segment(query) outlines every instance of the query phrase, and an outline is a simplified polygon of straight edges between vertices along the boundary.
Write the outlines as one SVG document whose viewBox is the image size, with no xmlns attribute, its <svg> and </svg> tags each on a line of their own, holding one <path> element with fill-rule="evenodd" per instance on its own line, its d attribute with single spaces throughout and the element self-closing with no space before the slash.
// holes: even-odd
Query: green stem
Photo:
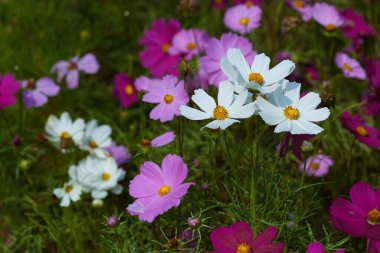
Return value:
<svg viewBox="0 0 380 253">
<path fill-rule="evenodd" d="M 256 218 L 257 214 L 256 214 L 257 192 L 257 185 L 258 179 L 257 181 L 259 162 L 259 144 L 260 128 L 260 124 L 259 117 L 256 117 L 256 138 L 253 138 L 252 143 L 252 158 L 251 185 L 251 199 L 252 215 L 252 219 L 253 229 L 254 235 L 256 235 L 257 229 L 256 222 Z M 256 149 L 255 148 L 256 145 Z M 256 154 L 255 153 L 256 150 Z"/>
</svg>

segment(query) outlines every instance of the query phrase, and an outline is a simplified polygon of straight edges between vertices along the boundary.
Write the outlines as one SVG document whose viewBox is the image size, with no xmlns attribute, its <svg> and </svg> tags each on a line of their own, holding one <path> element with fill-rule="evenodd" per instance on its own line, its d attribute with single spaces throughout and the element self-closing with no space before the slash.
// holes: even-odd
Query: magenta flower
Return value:
<svg viewBox="0 0 380 253">
<path fill-rule="evenodd" d="M 302 17 L 303 21 L 307 22 L 308 21 L 313 17 L 313 5 L 310 4 L 310 1 L 306 0 L 287 0 L 286 3 L 293 9 L 300 13 L 301 17 Z"/>
<path fill-rule="evenodd" d="M 244 4 L 248 7 L 255 6 L 259 6 L 261 4 L 262 0 L 235 0 L 233 1 L 234 5 L 237 5 Z"/>
<path fill-rule="evenodd" d="M 187 166 L 181 157 L 173 154 L 167 154 L 163 160 L 161 165 L 162 169 L 154 162 L 144 162 L 140 169 L 140 174 L 135 177 L 130 183 L 129 190 L 129 194 L 136 199 L 137 203 L 132 203 L 132 213 L 137 214 L 140 220 L 151 222 L 159 215 L 164 213 L 175 206 L 179 206 L 181 197 L 182 197 L 186 194 L 188 189 L 194 183 L 183 183 L 187 176 L 188 171 Z M 140 206 L 140 212 L 136 212 L 137 206 Z"/>
<path fill-rule="evenodd" d="M 105 150 L 109 152 L 109 153 L 115 160 L 117 164 L 117 165 L 121 165 L 129 161 L 132 157 L 131 153 L 130 153 L 128 148 L 120 145 L 119 147 L 115 142 L 111 142 L 113 143 L 109 146 L 104 148 Z"/>
<path fill-rule="evenodd" d="M 380 147 L 380 138 L 379 140 L 380 131 L 374 127 L 369 126 L 365 124 L 364 120 L 359 115 L 355 115 L 351 116 L 348 112 L 343 112 L 340 119 L 343 126 L 345 128 L 355 135 L 355 137 L 361 142 L 365 144 L 370 147 L 376 148 Z"/>
<path fill-rule="evenodd" d="M 147 149 L 164 146 L 170 143 L 174 140 L 176 136 L 173 131 L 169 131 L 151 140 L 146 138 L 144 138 L 141 142 L 141 144 L 142 148 Z"/>
<path fill-rule="evenodd" d="M 318 242 L 311 242 L 313 243 L 309 243 L 306 253 L 325 253 L 325 250 L 324 245 Z M 336 253 L 344 253 L 344 250 L 337 250 Z"/>
<path fill-rule="evenodd" d="M 319 79 L 319 73 L 317 69 L 312 65 L 308 65 L 306 68 L 306 74 L 311 80 L 318 81 Z"/>
<path fill-rule="evenodd" d="M 327 31 L 330 31 L 334 30 L 339 27 L 343 24 L 343 20 L 335 6 L 330 5 L 323 2 L 321 3 L 317 3 L 314 5 L 313 12 L 313 17 L 315 21 L 324 26 Z"/>
<path fill-rule="evenodd" d="M 226 27 L 233 31 L 237 32 L 241 34 L 245 34 L 249 33 L 256 28 L 260 26 L 261 16 L 262 11 L 261 11 L 260 7 L 255 6 L 249 7 L 245 5 L 241 4 L 230 8 L 227 10 L 224 16 L 224 23 Z"/>
<path fill-rule="evenodd" d="M 333 203 L 330 208 L 330 215 L 329 219 L 336 228 L 348 234 L 353 237 L 363 237 L 375 240 L 380 240 L 380 188 L 375 192 L 369 184 L 360 182 L 353 185 L 350 190 L 350 197 L 351 201 L 348 201 L 339 196 Z"/>
<path fill-rule="evenodd" d="M 368 88 L 367 89 L 362 100 L 366 101 L 367 107 L 367 113 L 371 115 L 379 114 L 380 110 L 380 60 L 370 59 L 365 61 L 365 67 L 367 75 L 369 82 Z"/>
<path fill-rule="evenodd" d="M 212 231 L 210 237 L 213 248 L 215 249 L 214 253 L 223 253 L 236 252 L 241 253 L 256 252 L 260 252 L 281 253 L 285 243 L 272 243 L 276 236 L 277 232 L 277 227 L 269 227 L 253 239 L 252 240 L 253 234 L 251 227 L 245 222 L 236 222 L 228 227 L 220 227 Z"/>
<path fill-rule="evenodd" d="M 380 241 L 376 241 L 372 240 L 368 239 L 370 240 L 367 240 L 367 252 L 372 253 L 380 253 Z"/>
<path fill-rule="evenodd" d="M 342 52 L 338 52 L 336 55 L 335 60 L 337 67 L 341 69 L 346 77 L 355 78 L 361 79 L 362 80 L 366 78 L 366 74 L 364 70 L 358 61 L 352 58 L 351 58 L 346 54 Z"/>
<path fill-rule="evenodd" d="M 181 105 L 185 105 L 189 102 L 189 98 L 187 93 L 184 87 L 184 81 L 178 81 L 178 77 L 167 75 L 162 80 L 154 81 L 150 84 L 149 91 L 143 97 L 143 101 L 149 103 L 153 103 L 158 104 L 150 113 L 150 118 L 156 120 L 160 120 L 162 123 L 173 120 L 174 115 L 179 116 L 180 112 L 179 108 Z"/>
<path fill-rule="evenodd" d="M 132 80 L 126 73 L 122 72 L 120 72 L 114 76 L 114 84 L 115 84 L 113 92 L 115 97 L 119 100 L 122 109 L 123 108 L 127 108 L 132 104 L 137 102 L 138 101 L 137 96 L 137 90 L 134 85 Z"/>
<path fill-rule="evenodd" d="M 205 50 L 206 55 L 200 58 L 201 67 L 206 74 L 209 78 L 209 83 L 217 87 L 218 87 L 220 82 L 228 79 L 222 71 L 220 67 L 220 59 L 226 56 L 228 49 L 233 48 L 239 48 L 242 52 L 248 62 L 252 62 L 257 52 L 252 51 L 252 45 L 249 40 L 243 37 L 238 36 L 231 33 L 226 33 L 228 34 L 223 34 L 219 40 L 215 38 L 211 38 L 207 44 Z"/>
<path fill-rule="evenodd" d="M 12 74 L 6 74 L 2 76 L 0 74 L 0 110 L 4 108 L 4 107 L 8 107 L 16 103 L 16 100 L 15 93 L 17 93 L 21 87 L 19 83 Z"/>
<path fill-rule="evenodd" d="M 64 60 L 59 61 L 52 67 L 51 71 L 52 73 L 57 72 L 58 76 L 59 83 L 65 76 L 66 78 L 66 83 L 69 89 L 74 89 L 78 87 L 79 81 L 80 72 L 83 72 L 87 74 L 96 74 L 100 67 L 94 54 L 90 53 L 86 53 L 81 59 L 79 56 L 72 57 L 69 61 L 62 61 Z"/>
<path fill-rule="evenodd" d="M 373 35 L 373 28 L 367 23 L 362 15 L 356 13 L 352 8 L 349 8 L 342 12 L 342 16 L 344 21 L 344 23 L 342 27 L 342 31 L 343 33 L 347 38 L 356 39 L 359 37 L 362 37 L 369 36 Z"/>
<path fill-rule="evenodd" d="M 205 31 L 197 29 L 191 29 L 187 30 L 182 30 L 175 35 L 173 39 L 173 44 L 169 51 L 170 55 L 176 55 L 183 54 L 185 57 L 185 59 L 191 59 L 193 56 L 198 55 L 204 51 L 205 45 L 209 38 L 208 34 Z"/>
<path fill-rule="evenodd" d="M 180 31 L 181 27 L 180 23 L 176 20 L 172 19 L 167 22 L 163 19 L 159 19 L 152 22 L 152 28 L 145 31 L 143 36 L 138 43 L 145 48 L 139 55 L 142 66 L 150 70 L 153 77 L 160 78 L 168 74 L 178 76 L 178 69 L 177 69 L 180 59 L 180 55 L 170 55 L 169 50 L 172 45 L 172 40 L 175 34 Z"/>
<path fill-rule="evenodd" d="M 211 7 L 214 9 L 223 9 L 227 7 L 227 0 L 212 0 L 211 3 Z"/>
<path fill-rule="evenodd" d="M 313 155 L 307 158 L 306 162 L 306 166 L 305 175 L 310 176 L 317 177 L 321 177 L 329 173 L 329 168 L 333 165 L 333 161 L 328 155 L 320 154 L 316 154 L 318 155 Z M 302 162 L 299 167 L 300 172 L 304 172 L 304 163 Z"/>
<path fill-rule="evenodd" d="M 24 105 L 28 108 L 36 107 L 40 107 L 47 103 L 49 96 L 55 96 L 59 93 L 60 87 L 54 83 L 52 79 L 48 77 L 43 77 L 36 81 L 32 79 L 23 81 L 21 83 L 22 87 L 24 90 L 22 96 Z"/>
</svg>

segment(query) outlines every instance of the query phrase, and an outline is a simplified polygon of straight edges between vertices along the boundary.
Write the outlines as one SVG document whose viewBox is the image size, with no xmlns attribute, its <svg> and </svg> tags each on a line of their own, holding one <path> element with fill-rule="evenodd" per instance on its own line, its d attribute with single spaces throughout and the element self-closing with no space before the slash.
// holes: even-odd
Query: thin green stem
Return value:
<svg viewBox="0 0 380 253">
<path fill-rule="evenodd" d="M 253 231 L 255 236 L 257 231 L 256 220 L 257 212 L 256 214 L 257 193 L 258 174 L 259 160 L 259 146 L 260 128 L 260 124 L 259 117 L 256 117 L 256 136 L 254 135 L 257 138 L 253 138 L 252 143 L 252 161 L 251 182 L 251 197 L 252 217 Z M 256 150 L 255 148 L 256 145 Z"/>
</svg>

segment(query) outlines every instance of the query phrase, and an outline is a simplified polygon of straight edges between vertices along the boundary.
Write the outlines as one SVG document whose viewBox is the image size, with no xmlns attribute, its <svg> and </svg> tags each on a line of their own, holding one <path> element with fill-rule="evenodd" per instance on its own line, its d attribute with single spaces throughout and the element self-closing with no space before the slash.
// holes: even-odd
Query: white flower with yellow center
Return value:
<svg viewBox="0 0 380 253">
<path fill-rule="evenodd" d="M 79 145 L 82 140 L 84 133 L 85 123 L 83 119 L 79 118 L 73 122 L 70 116 L 67 112 L 61 114 L 60 119 L 53 115 L 50 115 L 45 125 L 46 138 L 51 142 L 58 148 L 64 150 L 73 146 L 73 144 Z"/>
<path fill-rule="evenodd" d="M 257 103 L 260 109 L 259 116 L 269 125 L 277 125 L 274 131 L 275 133 L 284 132 L 289 132 L 292 134 L 317 134 L 323 131 L 323 128 L 311 122 L 317 122 L 322 121 L 328 118 L 330 114 L 329 110 L 326 108 L 315 109 L 320 104 L 321 100 L 318 94 L 313 92 L 310 92 L 300 99 L 300 84 L 293 84 L 297 87 L 284 92 L 279 87 L 273 94 L 273 104 L 264 99 L 259 96 Z"/>
<path fill-rule="evenodd" d="M 65 207 L 69 206 L 71 201 L 75 202 L 79 200 L 82 192 L 82 189 L 80 185 L 73 181 L 69 182 L 64 184 L 65 185 L 61 188 L 55 188 L 53 192 L 56 197 L 61 199 L 60 206 Z"/>
<path fill-rule="evenodd" d="M 234 100 L 234 85 L 228 81 L 220 82 L 217 100 L 218 106 L 215 101 L 215 100 L 202 89 L 198 89 L 194 91 L 194 94 L 191 99 L 201 110 L 199 110 L 183 105 L 180 107 L 181 115 L 191 120 L 199 120 L 212 119 L 214 120 L 205 126 L 206 128 L 217 129 L 219 128 L 223 130 L 234 123 L 241 122 L 236 119 L 250 118 L 255 112 L 254 103 L 245 104 L 248 94 L 247 90 L 242 91 Z"/>
<path fill-rule="evenodd" d="M 110 137 L 112 130 L 109 125 L 102 125 L 98 126 L 98 123 L 95 119 L 87 123 L 82 143 L 81 142 L 80 149 L 88 151 L 92 154 L 100 158 L 105 158 L 109 153 L 103 148 L 110 146 L 112 142 L 112 140 Z"/>
<path fill-rule="evenodd" d="M 101 159 L 92 156 L 88 156 L 85 160 L 80 161 L 78 165 L 70 167 L 69 172 L 70 177 L 73 181 L 77 181 L 82 187 L 84 192 L 91 192 L 92 197 L 95 199 L 104 199 L 108 194 L 108 190 L 115 194 L 119 194 L 122 192 L 123 188 L 118 182 L 124 179 L 125 175 L 125 171 L 117 167 L 116 161 L 112 158 Z"/>
<path fill-rule="evenodd" d="M 269 93 L 274 91 L 280 86 L 279 82 L 290 74 L 295 68 L 295 64 L 289 60 L 285 60 L 270 69 L 270 58 L 263 53 L 255 56 L 253 63 L 250 67 L 240 49 L 234 48 L 228 50 L 227 56 L 222 58 L 220 62 L 221 69 L 228 78 L 231 81 L 246 88 L 257 90 L 262 93 Z"/>
</svg>

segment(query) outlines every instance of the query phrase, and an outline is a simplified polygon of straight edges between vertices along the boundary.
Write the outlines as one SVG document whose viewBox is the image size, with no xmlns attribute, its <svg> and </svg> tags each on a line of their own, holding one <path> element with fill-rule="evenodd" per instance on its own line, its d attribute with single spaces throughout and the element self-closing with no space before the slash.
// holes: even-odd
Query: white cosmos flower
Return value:
<svg viewBox="0 0 380 253">
<path fill-rule="evenodd" d="M 80 148 L 83 150 L 89 151 L 90 153 L 95 155 L 100 158 L 104 158 L 109 154 L 104 148 L 111 145 L 112 141 L 110 137 L 112 130 L 109 125 L 102 125 L 98 126 L 98 123 L 95 119 L 87 123 L 82 143 L 81 142 Z"/>
<path fill-rule="evenodd" d="M 70 147 L 74 144 L 79 145 L 83 137 L 84 133 L 85 123 L 83 119 L 79 118 L 73 122 L 70 116 L 67 112 L 61 114 L 60 119 L 53 115 L 50 115 L 45 125 L 46 138 L 51 142 L 57 147 L 61 149 L 65 149 Z"/>
<path fill-rule="evenodd" d="M 289 132 L 292 134 L 317 134 L 323 131 L 322 128 L 311 122 L 317 122 L 322 121 L 329 117 L 330 113 L 327 108 L 316 109 L 319 104 L 320 104 L 321 100 L 318 94 L 313 92 L 310 92 L 300 99 L 300 84 L 294 83 L 291 85 L 293 89 L 286 90 L 284 94 L 282 90 L 280 87 L 273 93 L 273 97 L 274 105 L 261 97 L 258 98 L 257 105 L 259 106 L 260 110 L 259 114 L 266 123 L 270 125 L 277 125 L 274 131 L 275 133 L 284 132 Z"/>
<path fill-rule="evenodd" d="M 69 170 L 69 174 L 71 179 L 78 182 L 82 187 L 84 192 L 91 192 L 92 197 L 95 199 L 104 199 L 108 194 L 108 190 L 115 194 L 119 194 L 122 192 L 123 188 L 118 182 L 125 178 L 125 171 L 117 167 L 116 161 L 112 158 L 101 159 L 92 156 L 88 156 L 87 158 L 79 162 L 78 166 L 71 166 Z"/>
<path fill-rule="evenodd" d="M 70 181 L 70 182 L 63 184 L 65 185 L 61 188 L 55 188 L 53 192 L 56 197 L 61 199 L 60 206 L 65 207 L 69 206 L 71 201 L 75 202 L 79 200 L 82 191 L 81 186 L 74 182 L 75 181 Z"/>
<path fill-rule="evenodd" d="M 295 64 L 289 60 L 285 60 L 280 63 L 271 69 L 269 68 L 270 62 L 270 58 L 263 53 L 255 56 L 253 63 L 250 67 L 240 49 L 234 48 L 228 50 L 227 56 L 222 58 L 220 62 L 221 69 L 228 77 L 230 81 L 248 88 L 257 90 L 263 93 L 269 93 L 274 91 L 280 85 L 279 82 L 290 74 L 295 68 Z"/>
<path fill-rule="evenodd" d="M 254 103 L 245 104 L 248 94 L 248 90 L 242 91 L 234 100 L 234 85 L 228 81 L 220 82 L 217 100 L 218 106 L 215 101 L 215 100 L 202 89 L 198 89 L 194 91 L 194 94 L 191 99 L 201 110 L 199 110 L 183 105 L 180 107 L 181 115 L 191 120 L 199 120 L 212 119 L 214 120 L 205 126 L 206 128 L 217 129 L 219 128 L 223 130 L 234 123 L 241 121 L 235 119 L 250 118 L 255 112 Z"/>
</svg>

